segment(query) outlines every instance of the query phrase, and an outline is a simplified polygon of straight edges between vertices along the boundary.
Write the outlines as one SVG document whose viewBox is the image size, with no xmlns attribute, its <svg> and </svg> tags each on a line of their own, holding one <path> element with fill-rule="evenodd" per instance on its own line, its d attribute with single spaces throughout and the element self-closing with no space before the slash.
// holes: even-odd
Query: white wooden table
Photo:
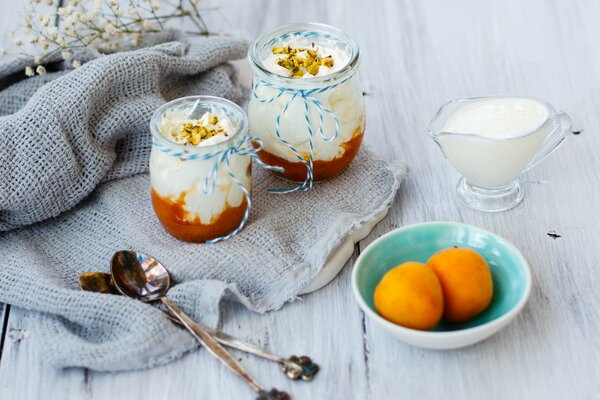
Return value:
<svg viewBox="0 0 600 400">
<path fill-rule="evenodd" d="M 422 1 L 306 0 L 301 2 L 230 0 L 222 2 L 226 20 L 214 14 L 212 26 L 252 38 L 270 27 L 294 21 L 318 21 L 332 24 L 355 35 L 361 46 L 368 118 L 366 142 L 388 160 L 404 160 L 412 168 L 388 217 L 356 248 L 355 255 L 337 279 L 325 288 L 266 316 L 255 315 L 236 305 L 226 304 L 221 328 L 281 354 L 308 353 L 323 366 L 314 383 L 290 383 L 273 364 L 239 354 L 244 364 L 253 370 L 260 382 L 290 391 L 296 399 L 541 399 L 600 399 L 600 210 L 600 3 L 595 0 Z M 497 336 L 477 345 L 456 351 L 430 351 L 399 344 L 366 319 L 352 297 L 349 274 L 356 255 L 378 236 L 398 226 L 432 220 L 462 221 L 489 229 L 514 242 L 531 263 L 534 286 L 528 305 L 517 319 Z M 469 210 L 458 203 L 453 192 L 457 177 L 423 129 L 440 104 L 454 98 L 498 93 L 527 94 L 543 98 L 570 114 L 580 135 L 572 135 L 556 154 L 524 175 L 526 198 L 515 210 L 499 214 L 486 214 Z M 0 400 L 74 399 L 250 399 L 253 393 L 203 351 L 197 351 L 171 364 L 150 370 L 126 373 L 98 373 L 80 369 L 57 371 L 46 366 L 37 347 L 38 339 L 29 332 L 36 320 L 25 310 L 4 305 L 1 318 Z M 6 33 L 15 25 L 20 5 L 2 0 L 0 26 L 2 40 L 10 40 Z M 554 239 L 546 234 L 554 229 L 562 237 Z"/>
</svg>

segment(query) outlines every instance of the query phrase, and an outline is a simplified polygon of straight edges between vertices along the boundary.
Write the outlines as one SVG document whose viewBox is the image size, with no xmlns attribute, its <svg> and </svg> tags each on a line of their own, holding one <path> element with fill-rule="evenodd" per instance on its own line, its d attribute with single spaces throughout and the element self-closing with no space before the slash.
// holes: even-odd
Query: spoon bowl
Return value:
<svg viewBox="0 0 600 400">
<path fill-rule="evenodd" d="M 123 294 L 129 297 L 136 298 L 145 302 L 153 302 L 165 296 L 171 285 L 170 275 L 166 268 L 159 262 L 153 258 L 141 253 L 127 250 L 123 250 L 115 253 L 112 258 L 111 263 L 111 272 L 117 287 Z"/>
</svg>

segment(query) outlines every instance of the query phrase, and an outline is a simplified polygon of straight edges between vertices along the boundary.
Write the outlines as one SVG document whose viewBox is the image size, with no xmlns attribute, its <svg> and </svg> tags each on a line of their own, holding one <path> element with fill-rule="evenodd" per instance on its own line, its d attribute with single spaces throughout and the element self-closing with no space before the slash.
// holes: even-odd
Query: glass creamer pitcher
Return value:
<svg viewBox="0 0 600 400">
<path fill-rule="evenodd" d="M 540 162 L 557 149 L 571 130 L 571 120 L 568 115 L 556 109 L 546 102 L 527 97 L 507 96 L 492 96 L 455 100 L 443 105 L 428 125 L 428 133 L 433 138 L 449 161 L 462 175 L 457 186 L 458 197 L 469 207 L 486 212 L 497 212 L 510 209 L 519 204 L 523 197 L 523 190 L 519 178 L 522 173 Z"/>
</svg>

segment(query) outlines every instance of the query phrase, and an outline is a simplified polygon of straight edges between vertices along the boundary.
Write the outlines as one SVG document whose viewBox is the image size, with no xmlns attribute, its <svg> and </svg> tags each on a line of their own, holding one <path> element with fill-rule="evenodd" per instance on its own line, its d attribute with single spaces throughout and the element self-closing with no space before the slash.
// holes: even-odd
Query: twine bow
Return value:
<svg viewBox="0 0 600 400">
<path fill-rule="evenodd" d="M 281 87 L 262 80 L 257 80 L 253 87 L 252 95 L 259 103 L 271 103 L 285 94 L 289 94 L 289 98 L 275 120 L 275 133 L 279 140 L 287 146 L 294 154 L 298 160 L 306 166 L 307 170 L 307 174 L 303 183 L 295 187 L 284 189 L 269 189 L 269 192 L 282 194 L 297 191 L 308 191 L 312 189 L 314 179 L 313 172 L 314 155 L 313 132 L 310 115 L 310 106 L 314 107 L 318 112 L 319 117 L 318 126 L 318 131 L 321 138 L 326 142 L 331 142 L 338 138 L 340 124 L 336 115 L 319 100 L 314 96 L 339 86 L 349 80 L 351 76 L 339 82 L 322 88 L 306 89 L 297 89 Z M 300 99 L 304 105 L 304 114 L 307 130 L 307 137 L 309 149 L 309 160 L 307 161 L 299 152 L 295 147 L 281 136 L 281 119 L 295 99 Z M 335 124 L 335 132 L 330 136 L 326 136 L 324 132 L 324 113 L 332 118 Z M 262 86 L 276 90 L 278 92 L 271 97 L 265 98 L 259 97 L 257 89 Z"/>
</svg>

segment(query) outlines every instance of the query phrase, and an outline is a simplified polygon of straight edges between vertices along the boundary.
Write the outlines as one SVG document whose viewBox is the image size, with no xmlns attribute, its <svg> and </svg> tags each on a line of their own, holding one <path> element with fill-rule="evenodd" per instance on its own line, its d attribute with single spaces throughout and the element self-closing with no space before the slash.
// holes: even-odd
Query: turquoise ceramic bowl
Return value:
<svg viewBox="0 0 600 400">
<path fill-rule="evenodd" d="M 368 317 L 386 330 L 407 343 L 422 347 L 438 349 L 447 349 L 467 346 L 488 338 L 508 324 L 521 310 L 527 301 L 531 288 L 531 276 L 528 264 L 517 248 L 504 239 L 488 231 L 470 225 L 448 222 L 433 222 L 407 226 L 390 232 L 377 239 L 363 251 L 354 266 L 352 280 L 353 290 L 359 305 Z M 385 273 L 396 266 L 407 261 L 426 262 L 430 256 L 439 251 L 455 246 L 473 249 L 485 258 L 491 270 L 494 286 L 494 294 L 490 306 L 482 313 L 468 322 L 457 324 L 441 322 L 430 331 L 421 331 L 403 327 L 395 324 L 378 315 L 374 308 L 373 295 L 375 288 Z"/>
</svg>

